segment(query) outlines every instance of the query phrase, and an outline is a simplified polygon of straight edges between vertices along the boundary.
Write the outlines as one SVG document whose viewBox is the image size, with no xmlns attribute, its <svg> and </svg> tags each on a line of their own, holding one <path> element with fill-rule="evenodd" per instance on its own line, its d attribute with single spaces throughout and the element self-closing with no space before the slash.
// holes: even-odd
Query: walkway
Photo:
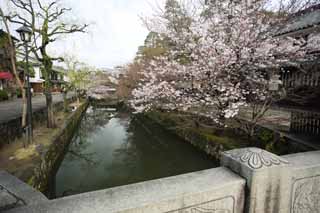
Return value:
<svg viewBox="0 0 320 213">
<path fill-rule="evenodd" d="M 265 116 L 259 123 L 261 125 L 274 130 L 282 133 L 283 135 L 296 142 L 310 147 L 314 149 L 320 150 L 320 136 L 305 134 L 299 133 L 301 134 L 294 133 L 290 131 L 291 117 L 291 110 L 295 110 L 294 108 L 290 109 L 290 108 L 286 109 L 282 108 L 271 108 L 273 109 L 269 109 Z M 249 111 L 245 111 L 247 112 L 242 111 L 241 116 L 243 118 L 247 120 L 249 120 L 249 115 L 250 117 Z"/>
<path fill-rule="evenodd" d="M 0 102 L 0 124 L 17 118 L 21 116 L 22 110 L 22 99 L 20 98 L 21 99 L 11 100 L 13 101 Z M 44 95 L 40 95 L 32 98 L 32 102 L 33 112 L 37 111 L 46 107 L 46 102 L 45 97 Z M 53 102 L 55 103 L 62 102 L 63 100 L 63 95 L 61 94 L 54 94 L 53 97 Z M 73 96 L 74 95 L 70 93 L 67 98 L 69 98 Z"/>
</svg>

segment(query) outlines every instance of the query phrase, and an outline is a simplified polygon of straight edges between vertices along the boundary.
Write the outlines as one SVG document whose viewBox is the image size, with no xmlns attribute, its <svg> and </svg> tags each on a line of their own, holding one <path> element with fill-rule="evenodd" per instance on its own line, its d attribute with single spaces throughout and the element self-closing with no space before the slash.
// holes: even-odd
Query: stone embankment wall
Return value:
<svg viewBox="0 0 320 213">
<path fill-rule="evenodd" d="M 82 116 L 85 112 L 90 102 L 86 101 L 71 114 L 66 120 L 64 124 L 53 138 L 52 140 L 52 144 L 42 158 L 39 166 L 35 169 L 34 174 L 29 183 L 31 185 L 36 189 L 42 192 L 46 193 L 48 189 L 49 184 L 52 180 L 51 179 L 55 177 L 55 174 L 59 167 L 62 161 L 66 151 L 68 147 L 71 142 L 75 132 L 77 130 L 78 126 L 81 122 Z"/>
<path fill-rule="evenodd" d="M 137 122 L 147 131 L 153 130 L 157 130 L 161 131 L 161 129 L 167 133 L 165 134 L 171 134 L 176 136 L 182 139 L 186 142 L 189 143 L 201 151 L 204 152 L 212 158 L 218 161 L 220 160 L 221 154 L 222 152 L 233 149 L 238 148 L 244 145 L 239 143 L 235 144 L 229 140 L 229 138 L 217 136 L 213 134 L 207 134 L 209 133 L 199 131 L 199 129 L 191 128 L 175 128 L 176 124 L 174 122 L 176 121 L 170 120 L 160 121 L 156 118 L 147 114 L 138 114 L 134 116 L 136 122 Z M 172 125 L 165 126 L 164 123 L 172 123 Z M 150 126 L 155 127 L 150 129 Z"/>
<path fill-rule="evenodd" d="M 247 147 L 251 145 L 244 131 L 239 128 L 235 129 L 228 129 L 228 134 L 223 135 L 212 132 L 202 131 L 201 128 L 192 128 L 188 127 L 182 128 L 176 128 L 178 127 L 175 119 L 170 116 L 166 116 L 160 113 L 154 112 L 153 113 L 141 114 L 135 115 L 136 121 L 148 131 L 151 129 L 162 129 L 169 134 L 176 135 L 205 153 L 216 160 L 219 160 L 222 152 L 229 150 Z M 304 144 L 294 140 L 286 135 L 278 131 L 276 131 L 270 128 L 259 125 L 256 129 L 256 137 L 251 141 L 256 141 L 256 145 L 273 153 L 280 155 L 318 150 L 313 147 L 307 146 Z M 153 125 L 156 128 L 148 128 Z"/>
<path fill-rule="evenodd" d="M 314 213 L 319 212 L 320 206 L 320 151 L 279 156 L 257 148 L 243 148 L 222 153 L 221 167 L 187 174 L 130 185 L 113 188 L 94 192 L 86 193 L 30 205 L 10 210 L 4 213 L 30 213 L 37 212 L 60 213 L 86 213 L 90 212 L 101 213 L 192 213 L 200 212 L 215 213 Z"/>
<path fill-rule="evenodd" d="M 101 107 L 114 108 L 118 109 L 123 107 L 124 106 L 124 102 L 116 98 L 110 99 L 112 98 L 108 99 L 104 99 L 100 100 L 94 99 L 89 97 L 89 100 L 92 106 L 95 107 L 99 107 L 97 108 Z"/>
</svg>

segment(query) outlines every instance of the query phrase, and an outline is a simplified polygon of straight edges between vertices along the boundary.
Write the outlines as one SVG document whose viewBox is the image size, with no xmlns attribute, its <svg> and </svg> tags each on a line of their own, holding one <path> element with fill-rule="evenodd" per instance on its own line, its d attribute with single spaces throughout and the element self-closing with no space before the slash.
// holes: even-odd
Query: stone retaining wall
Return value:
<svg viewBox="0 0 320 213">
<path fill-rule="evenodd" d="M 171 134 L 176 136 L 180 138 L 189 143 L 201 151 L 206 153 L 207 155 L 216 160 L 219 160 L 222 152 L 233 148 L 229 147 L 228 148 L 228 144 L 214 143 L 203 135 L 189 129 L 185 130 L 178 130 L 166 129 L 163 125 L 159 123 L 155 120 L 148 117 L 144 115 L 136 115 L 135 117 L 135 121 L 139 123 L 142 127 L 148 131 L 150 131 L 150 129 L 163 129 L 168 133 L 166 134 Z M 148 128 L 151 126 L 156 126 L 156 128 Z"/>
<path fill-rule="evenodd" d="M 83 115 L 87 108 L 89 103 L 90 102 L 86 101 L 75 111 L 67 118 L 64 124 L 60 129 L 58 133 L 56 134 L 52 140 L 52 144 L 48 150 L 42 158 L 40 165 L 35 169 L 34 175 L 29 182 L 34 188 L 42 192 L 46 193 L 48 190 L 49 184 L 52 180 L 51 179 L 55 177 L 55 174 L 59 167 L 62 161 L 66 151 L 68 147 L 72 140 L 72 138 L 80 123 Z"/>
<path fill-rule="evenodd" d="M 31 213 L 36 212 L 59 213 L 86 213 L 90 212 L 101 213 L 198 213 L 312 213 L 319 212 L 320 206 L 320 151 L 295 154 L 291 155 L 279 156 L 257 148 L 243 148 L 222 153 L 221 163 L 222 167 L 161 179 L 87 193 L 57 199 L 10 210 L 4 213 Z"/>
<path fill-rule="evenodd" d="M 162 122 L 153 117 L 148 115 L 139 114 L 134 116 L 139 123 L 139 124 L 149 131 L 149 126 L 155 126 L 158 128 L 151 128 L 154 129 L 163 129 L 169 133 L 177 136 L 196 147 L 198 149 L 204 152 L 216 160 L 219 160 L 222 152 L 229 150 L 246 147 L 251 143 L 241 144 L 239 143 L 233 144 L 227 141 L 223 141 L 221 137 L 215 137 L 214 133 L 210 134 L 205 134 L 198 130 L 200 129 L 190 128 L 174 128 L 168 127 L 163 124 L 166 122 L 176 122 L 173 120 L 166 120 Z M 256 128 L 256 135 L 253 141 L 259 141 L 259 143 L 254 143 L 260 148 L 265 149 L 273 153 L 281 155 L 317 150 L 316 148 L 300 142 L 293 139 L 285 134 L 265 126 L 258 125 Z M 239 134 L 239 139 L 243 138 L 243 136 L 247 134 L 241 129 L 239 128 L 233 130 L 235 137 Z M 248 121 L 242 120 L 243 124 Z"/>
</svg>

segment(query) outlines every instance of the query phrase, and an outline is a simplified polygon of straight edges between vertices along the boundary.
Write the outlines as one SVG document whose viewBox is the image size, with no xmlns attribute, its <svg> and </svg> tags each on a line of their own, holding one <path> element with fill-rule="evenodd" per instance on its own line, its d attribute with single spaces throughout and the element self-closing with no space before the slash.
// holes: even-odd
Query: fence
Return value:
<svg viewBox="0 0 320 213">
<path fill-rule="evenodd" d="M 316 135 L 320 135 L 320 112 L 305 111 L 299 110 L 291 110 L 291 118 L 290 131 L 294 133 L 298 133 Z"/>
</svg>

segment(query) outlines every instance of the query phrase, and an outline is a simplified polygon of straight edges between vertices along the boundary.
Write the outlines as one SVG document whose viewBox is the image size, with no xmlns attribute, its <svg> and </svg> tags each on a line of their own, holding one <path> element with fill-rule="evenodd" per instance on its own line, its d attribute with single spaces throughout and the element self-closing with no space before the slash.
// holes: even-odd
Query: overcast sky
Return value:
<svg viewBox="0 0 320 213">
<path fill-rule="evenodd" d="M 147 29 L 143 26 L 140 16 L 147 16 L 152 14 L 152 9 L 158 5 L 164 4 L 165 0 L 61 0 L 63 6 L 72 8 L 72 12 L 68 13 L 68 17 L 73 19 L 78 23 L 89 23 L 88 33 L 84 34 L 78 33 L 74 35 L 69 35 L 56 42 L 50 46 L 50 51 L 55 56 L 60 56 L 66 53 L 75 55 L 82 61 L 98 68 L 111 68 L 115 66 L 124 64 L 132 61 L 139 46 L 143 44 L 145 38 L 148 33 Z M 0 0 L 0 5 L 5 13 L 8 8 L 8 1 Z M 13 33 L 18 26 L 10 26 Z M 1 23 L 0 28 L 4 26 Z"/>
<path fill-rule="evenodd" d="M 138 46 L 143 44 L 145 38 L 148 33 L 147 29 L 143 25 L 139 17 L 148 15 L 152 13 L 152 5 L 161 4 L 162 0 L 76 0 L 64 0 L 67 5 L 73 8 L 72 14 L 80 22 L 90 23 L 89 34 L 78 34 L 64 39 L 52 50 L 58 53 L 68 52 L 72 52 L 76 55 L 83 61 L 100 68 L 107 67 L 111 67 L 132 61 L 137 51 Z"/>
<path fill-rule="evenodd" d="M 51 52 L 56 56 L 60 56 L 66 53 L 75 55 L 82 61 L 99 68 L 111 68 L 132 61 L 139 46 L 143 44 L 145 38 L 148 33 L 147 29 L 143 26 L 140 16 L 147 16 L 152 14 L 153 9 L 164 4 L 165 0 L 61 0 L 64 6 L 72 8 L 72 12 L 68 15 L 78 23 L 89 23 L 88 33 L 82 34 L 69 35 L 51 46 Z M 6 1 L 0 0 L 0 5 L 6 9 Z"/>
</svg>

